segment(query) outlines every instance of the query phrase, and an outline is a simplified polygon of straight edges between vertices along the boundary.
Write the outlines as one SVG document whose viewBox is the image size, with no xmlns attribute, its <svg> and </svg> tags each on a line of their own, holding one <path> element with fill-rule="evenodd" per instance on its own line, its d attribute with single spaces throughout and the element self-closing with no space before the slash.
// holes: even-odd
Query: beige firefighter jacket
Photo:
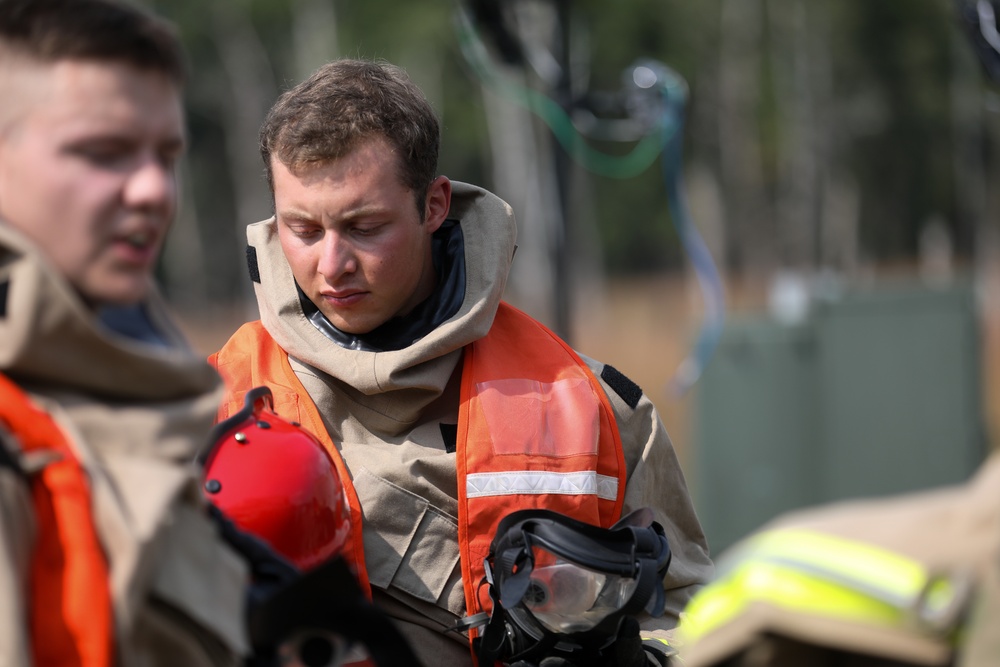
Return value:
<svg viewBox="0 0 1000 667">
<path fill-rule="evenodd" d="M 219 380 L 210 366 L 188 348 L 155 294 L 144 306 L 165 340 L 163 345 L 134 341 L 103 327 L 67 284 L 22 235 L 0 222 L 0 290 L 6 293 L 0 318 L 0 370 L 27 392 L 63 429 L 89 477 L 97 532 L 108 557 L 118 664 L 128 667 L 236 665 L 247 649 L 242 620 L 247 572 L 243 562 L 223 544 L 205 515 L 192 463 L 195 453 L 206 441 L 219 400 Z M 30 666 L 30 643 L 26 627 L 26 588 L 36 527 L 28 482 L 16 471 L 0 467 L 0 667 Z M 0 431 L 0 443 L 17 453 L 17 435 Z M 20 465 L 29 474 L 44 462 L 21 456 Z"/>
<path fill-rule="evenodd" d="M 994 453 L 967 484 L 885 499 L 842 502 L 781 517 L 759 531 L 756 537 L 796 533 L 834 539 L 828 557 L 847 573 L 864 573 L 886 553 L 890 564 L 900 557 L 917 566 L 927 587 L 899 606 L 901 622 L 884 624 L 790 607 L 774 599 L 740 599 L 741 610 L 694 641 L 681 644 L 684 667 L 719 665 L 773 667 L 807 664 L 894 665 L 955 665 L 959 667 L 985 667 L 1000 664 L 1000 454 Z M 703 589 L 706 595 L 719 590 L 728 573 L 740 566 L 747 541 L 728 550 L 719 561 L 720 580 Z M 855 553 L 853 545 L 863 545 L 853 557 L 842 557 L 836 544 L 845 539 L 848 549 L 844 554 Z M 785 551 L 772 554 L 772 562 L 781 562 Z M 903 568 L 897 568 L 886 577 L 887 582 Z M 861 555 L 872 546 L 878 553 Z M 949 591 L 937 598 L 933 591 Z"/>
<path fill-rule="evenodd" d="M 465 298 L 457 314 L 408 347 L 394 351 L 375 352 L 346 349 L 331 341 L 305 318 L 289 266 L 282 255 L 273 218 L 248 227 L 248 243 L 255 249 L 260 281 L 254 283 L 263 326 L 289 355 L 293 368 L 319 409 L 333 441 L 339 444 L 363 508 L 366 563 L 376 601 L 392 615 L 427 665 L 468 665 L 471 661 L 466 636 L 448 629 L 465 614 L 457 531 L 458 500 L 455 453 L 446 451 L 441 426 L 457 424 L 461 348 L 487 333 L 499 304 L 514 253 L 516 226 L 510 206 L 485 190 L 456 181 L 449 218 L 461 220 L 466 275 Z M 680 608 L 712 572 L 706 542 L 669 437 L 651 402 L 643 394 L 633 408 L 606 384 L 602 383 L 613 407 L 622 438 L 628 476 L 624 510 L 652 506 L 669 539 L 674 557 L 664 584 L 667 590 L 667 612 L 664 618 L 646 620 L 646 628 L 673 628 Z M 599 378 L 604 364 L 584 358 Z"/>
</svg>

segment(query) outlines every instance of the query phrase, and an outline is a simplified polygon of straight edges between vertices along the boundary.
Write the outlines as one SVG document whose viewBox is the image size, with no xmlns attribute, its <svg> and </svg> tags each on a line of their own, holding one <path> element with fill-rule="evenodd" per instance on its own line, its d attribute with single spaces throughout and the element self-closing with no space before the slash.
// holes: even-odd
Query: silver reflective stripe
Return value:
<svg viewBox="0 0 1000 667">
<path fill-rule="evenodd" d="M 466 493 L 469 498 L 523 494 L 597 495 L 601 499 L 616 500 L 618 493 L 618 480 L 613 477 L 598 474 L 594 471 L 563 473 L 540 471 L 510 471 L 501 473 L 480 473 L 467 475 L 466 484 Z"/>
<path fill-rule="evenodd" d="M 858 592 L 890 605 L 898 609 L 904 609 L 915 603 L 921 590 L 917 585 L 924 586 L 926 579 L 921 579 L 913 582 L 914 588 L 903 590 L 894 590 L 887 585 L 881 586 L 872 581 L 867 581 L 842 569 L 838 570 L 818 564 L 790 558 L 784 558 L 778 555 L 758 557 L 759 562 L 770 563 L 780 567 L 785 567 L 799 571 Z"/>
</svg>

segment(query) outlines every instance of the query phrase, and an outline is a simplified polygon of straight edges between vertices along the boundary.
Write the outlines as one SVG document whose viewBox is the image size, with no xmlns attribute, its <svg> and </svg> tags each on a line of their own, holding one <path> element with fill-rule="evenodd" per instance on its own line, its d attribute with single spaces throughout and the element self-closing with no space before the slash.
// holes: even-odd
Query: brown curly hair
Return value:
<svg viewBox="0 0 1000 667">
<path fill-rule="evenodd" d="M 314 164 L 322 164 L 345 156 L 367 139 L 381 136 L 397 150 L 401 181 L 414 192 L 421 217 L 427 188 L 436 176 L 441 131 L 436 115 L 423 93 L 398 66 L 382 61 L 342 59 L 324 65 L 303 82 L 281 95 L 266 117 L 259 135 L 259 145 L 268 184 L 273 194 L 272 156 L 294 172 Z"/>
</svg>

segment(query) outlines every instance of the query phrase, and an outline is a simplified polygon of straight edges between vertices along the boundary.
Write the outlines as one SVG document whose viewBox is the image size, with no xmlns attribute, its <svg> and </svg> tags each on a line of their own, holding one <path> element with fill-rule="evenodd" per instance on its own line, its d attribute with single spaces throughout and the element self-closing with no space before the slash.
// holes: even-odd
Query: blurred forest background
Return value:
<svg viewBox="0 0 1000 667">
<path fill-rule="evenodd" d="M 985 79 L 951 0 L 696 0 L 468 0 L 224 0 L 145 0 L 178 25 L 192 65 L 186 103 L 192 148 L 183 167 L 184 206 L 161 265 L 164 283 L 196 343 L 209 352 L 257 311 L 244 265 L 245 225 L 271 215 L 256 142 L 258 126 L 275 97 L 335 57 L 384 58 L 405 68 L 438 110 L 443 126 L 441 173 L 489 188 L 512 204 L 519 220 L 519 246 L 507 298 L 559 331 L 584 353 L 612 364 L 637 381 L 658 405 L 686 468 L 692 464 L 696 392 L 671 392 L 671 380 L 699 345 L 706 361 L 725 313 L 727 326 L 745 316 L 791 317 L 818 295 L 904 283 L 932 288 L 957 282 L 972 284 L 982 328 L 983 404 L 997 404 L 992 344 L 1000 295 L 995 286 L 998 242 L 1000 97 Z M 986 412 L 988 433 L 998 418 Z"/>
</svg>

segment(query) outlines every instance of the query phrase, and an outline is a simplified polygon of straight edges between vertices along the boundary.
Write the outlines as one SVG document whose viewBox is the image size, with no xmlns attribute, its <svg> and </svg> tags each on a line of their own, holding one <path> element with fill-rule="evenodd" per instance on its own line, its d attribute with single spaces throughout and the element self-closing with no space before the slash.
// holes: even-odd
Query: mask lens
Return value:
<svg viewBox="0 0 1000 667">
<path fill-rule="evenodd" d="M 546 550 L 532 545 L 534 560 L 528 589 L 521 601 L 523 605 L 539 623 L 551 632 L 568 633 L 590 630 L 612 613 L 624 606 L 636 589 L 637 583 L 634 579 L 597 572 L 567 561 Z"/>
</svg>

